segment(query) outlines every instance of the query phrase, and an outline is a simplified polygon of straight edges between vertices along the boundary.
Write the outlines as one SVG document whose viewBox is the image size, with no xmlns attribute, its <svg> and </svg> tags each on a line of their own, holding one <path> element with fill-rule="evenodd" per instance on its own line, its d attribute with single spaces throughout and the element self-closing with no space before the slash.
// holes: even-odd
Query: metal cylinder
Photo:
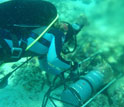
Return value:
<svg viewBox="0 0 124 107">
<path fill-rule="evenodd" d="M 63 91 L 62 95 L 61 96 L 62 101 L 69 103 L 70 103 L 70 104 L 68 104 L 64 103 L 64 107 L 73 107 L 79 106 L 85 102 L 87 100 L 88 100 L 93 93 L 94 92 L 95 92 L 99 89 L 102 84 L 103 86 L 103 79 L 104 75 L 98 71 L 92 71 L 90 72 L 75 83 L 70 86 L 70 87 Z M 71 104 L 72 104 L 72 105 L 70 105 Z M 72 106 L 73 105 L 75 105 L 73 106 Z"/>
</svg>

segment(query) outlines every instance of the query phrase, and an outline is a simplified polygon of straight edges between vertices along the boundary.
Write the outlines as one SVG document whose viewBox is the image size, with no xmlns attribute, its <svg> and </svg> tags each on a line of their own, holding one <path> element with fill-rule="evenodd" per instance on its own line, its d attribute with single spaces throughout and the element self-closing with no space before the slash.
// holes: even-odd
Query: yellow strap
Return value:
<svg viewBox="0 0 124 107">
<path fill-rule="evenodd" d="M 27 51 L 40 39 L 51 27 L 57 20 L 59 16 L 57 15 L 56 17 L 49 25 L 37 38 L 27 47 L 25 51 Z"/>
</svg>

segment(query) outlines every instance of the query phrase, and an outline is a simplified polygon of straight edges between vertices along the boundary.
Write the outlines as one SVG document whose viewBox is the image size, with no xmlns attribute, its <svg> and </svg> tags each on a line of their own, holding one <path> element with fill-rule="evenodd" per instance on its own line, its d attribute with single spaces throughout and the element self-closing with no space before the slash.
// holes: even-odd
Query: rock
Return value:
<svg viewBox="0 0 124 107">
<path fill-rule="evenodd" d="M 123 107 L 124 106 L 124 102 L 123 97 L 124 99 L 124 77 L 121 77 L 119 80 L 118 79 L 116 83 L 115 83 L 107 90 L 109 98 L 111 99 L 112 105 L 114 107 Z"/>
<path fill-rule="evenodd" d="M 90 104 L 89 103 L 87 107 L 110 107 L 110 105 L 108 101 L 108 97 L 103 94 L 98 95 Z"/>
</svg>

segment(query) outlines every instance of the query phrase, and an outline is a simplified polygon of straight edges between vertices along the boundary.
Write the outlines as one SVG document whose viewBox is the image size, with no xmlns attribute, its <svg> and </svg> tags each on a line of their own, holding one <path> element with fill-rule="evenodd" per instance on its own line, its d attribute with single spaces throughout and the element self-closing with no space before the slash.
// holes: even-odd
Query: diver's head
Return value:
<svg viewBox="0 0 124 107">
<path fill-rule="evenodd" d="M 63 21 L 59 21 L 59 19 L 54 25 L 55 28 L 57 28 L 63 32 L 65 36 L 65 40 L 64 41 L 65 43 L 72 39 L 74 37 L 75 33 L 74 29 L 73 28 L 69 23 Z"/>
<path fill-rule="evenodd" d="M 46 25 L 50 24 L 51 21 L 56 17 L 57 13 L 57 11 L 54 5 L 49 2 L 40 0 L 10 0 L 12 1 L 5 2 L 0 4 L 0 27 L 6 28 L 10 27 L 8 28 L 12 28 L 14 27 L 18 28 L 22 29 L 20 28 L 32 29 Z"/>
</svg>

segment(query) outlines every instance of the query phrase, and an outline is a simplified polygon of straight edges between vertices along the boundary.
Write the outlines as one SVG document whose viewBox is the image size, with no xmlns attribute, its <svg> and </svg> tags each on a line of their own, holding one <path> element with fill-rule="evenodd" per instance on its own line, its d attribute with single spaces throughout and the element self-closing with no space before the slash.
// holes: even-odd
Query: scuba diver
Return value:
<svg viewBox="0 0 124 107">
<path fill-rule="evenodd" d="M 78 67 L 78 63 L 73 61 L 68 61 L 63 58 L 62 59 L 61 52 L 64 54 L 68 53 L 68 49 L 63 49 L 64 44 L 68 43 L 69 41 L 73 42 L 74 39 L 76 42 L 76 34 L 87 24 L 85 16 L 79 17 L 79 19 L 74 24 L 70 24 L 67 22 L 57 20 L 55 24 L 48 30 L 48 32 L 43 35 L 42 38 L 33 45 L 26 51 L 27 47 L 34 41 L 39 37 L 39 36 L 45 29 L 57 16 L 57 11 L 55 6 L 49 2 L 48 1 L 36 0 L 13 0 L 5 2 L 4 2 L 0 4 L 0 63 L 14 62 L 17 61 L 23 57 L 27 57 L 38 56 L 39 61 L 42 72 L 43 70 L 50 73 L 58 76 L 60 73 L 66 70 L 72 68 L 74 72 Z M 103 73 L 99 72 L 100 71 L 105 71 L 103 70 L 93 70 L 86 75 L 77 79 L 67 78 L 68 79 L 73 81 L 72 85 L 69 87 L 64 84 L 66 87 L 61 96 L 61 100 L 65 102 L 66 102 L 65 107 L 71 107 L 73 106 L 69 106 L 70 104 L 75 106 L 72 107 L 80 107 L 85 101 L 91 97 L 91 95 L 95 93 L 104 83 L 103 84 L 104 77 Z M 4 88 L 7 84 L 7 81 L 9 77 L 12 73 L 8 74 L 2 78 L 2 82 L 0 78 L 0 88 Z M 48 93 L 46 93 L 44 98 L 50 96 L 50 91 L 52 90 L 48 90 Z M 47 101 L 43 100 L 42 107 L 46 107 L 46 102 Z M 54 85 L 51 85 L 50 89 L 52 89 Z M 76 75 L 71 75 L 70 73 L 71 76 L 76 77 Z"/>
<path fill-rule="evenodd" d="M 66 22 L 63 22 L 57 21 L 48 32 L 44 34 L 42 38 L 37 42 L 27 51 L 24 50 L 41 34 L 41 33 L 50 23 L 57 15 L 57 11 L 55 6 L 49 2 L 45 1 L 33 0 L 12 0 L 0 4 L 0 62 L 3 63 L 16 61 L 23 57 L 34 56 L 38 56 L 40 65 L 41 65 L 41 69 L 51 73 L 54 74 L 58 74 L 62 72 L 62 70 L 68 69 L 72 67 L 75 68 L 78 64 L 75 62 L 71 61 L 67 61 L 62 58 L 60 54 L 62 51 L 62 46 L 74 37 L 81 29 L 84 25 L 83 21 L 81 21 L 72 25 Z"/>
</svg>

